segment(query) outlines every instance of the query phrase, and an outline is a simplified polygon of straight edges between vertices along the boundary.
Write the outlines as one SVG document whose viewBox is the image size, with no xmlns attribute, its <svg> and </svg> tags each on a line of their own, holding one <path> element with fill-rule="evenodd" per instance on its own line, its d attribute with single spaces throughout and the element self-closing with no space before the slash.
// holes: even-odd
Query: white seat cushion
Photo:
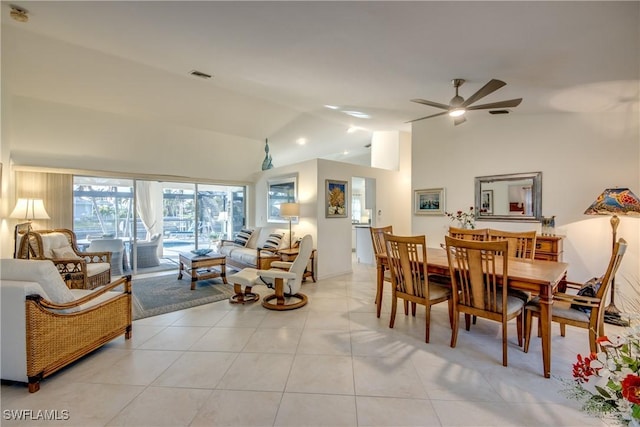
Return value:
<svg viewBox="0 0 640 427">
<path fill-rule="evenodd" d="M 108 263 L 89 263 L 85 266 L 87 266 L 87 273 L 88 277 L 92 277 L 110 269 L 110 264 Z"/>
</svg>

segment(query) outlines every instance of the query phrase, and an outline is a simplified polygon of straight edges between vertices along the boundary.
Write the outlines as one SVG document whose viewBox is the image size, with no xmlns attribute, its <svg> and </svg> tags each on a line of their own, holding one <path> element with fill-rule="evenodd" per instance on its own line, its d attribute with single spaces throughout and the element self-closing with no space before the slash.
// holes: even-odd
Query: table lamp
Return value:
<svg viewBox="0 0 640 427">
<path fill-rule="evenodd" d="M 591 215 L 611 215 L 610 221 L 612 229 L 612 249 L 615 245 L 617 230 L 620 220 L 618 215 L 640 215 L 640 201 L 636 195 L 627 188 L 610 188 L 604 190 L 591 205 L 585 210 L 584 214 Z M 611 290 L 610 303 L 605 309 L 605 322 L 621 326 L 628 326 L 628 322 L 621 319 L 621 312 L 615 305 L 615 276 L 611 281 Z"/>
<path fill-rule="evenodd" d="M 29 232 L 31 231 L 31 221 L 35 219 L 50 219 L 50 218 L 44 207 L 43 200 L 41 199 L 37 199 L 19 198 L 14 209 L 9 216 L 11 218 L 26 220 L 27 227 L 27 231 L 25 235 L 28 239 Z M 16 225 L 14 237 L 15 238 L 16 250 L 14 257 L 17 255 L 18 235 L 18 230 L 19 226 L 25 223 Z M 27 258 L 31 257 L 29 247 L 27 250 Z"/>
<path fill-rule="evenodd" d="M 288 218 L 289 222 L 289 244 L 290 242 L 289 248 L 292 249 L 292 243 L 293 239 L 291 226 L 293 217 L 299 217 L 299 203 L 284 203 L 280 205 L 280 215 L 284 218 Z"/>
</svg>

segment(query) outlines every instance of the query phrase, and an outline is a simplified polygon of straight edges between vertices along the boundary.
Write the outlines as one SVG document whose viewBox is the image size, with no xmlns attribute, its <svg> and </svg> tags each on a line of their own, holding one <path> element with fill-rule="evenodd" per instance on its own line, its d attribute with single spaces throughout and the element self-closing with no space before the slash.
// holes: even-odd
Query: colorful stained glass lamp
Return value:
<svg viewBox="0 0 640 427">
<path fill-rule="evenodd" d="M 627 188 L 610 188 L 604 190 L 584 213 L 588 215 L 611 215 L 610 221 L 612 229 L 612 248 L 615 244 L 616 240 L 617 228 L 620 222 L 618 215 L 636 215 L 640 216 L 640 199 L 631 191 Z M 615 305 L 615 276 L 611 282 L 611 290 L 610 303 L 605 309 L 605 322 L 622 326 L 628 326 L 628 322 L 621 319 L 621 312 Z"/>
</svg>

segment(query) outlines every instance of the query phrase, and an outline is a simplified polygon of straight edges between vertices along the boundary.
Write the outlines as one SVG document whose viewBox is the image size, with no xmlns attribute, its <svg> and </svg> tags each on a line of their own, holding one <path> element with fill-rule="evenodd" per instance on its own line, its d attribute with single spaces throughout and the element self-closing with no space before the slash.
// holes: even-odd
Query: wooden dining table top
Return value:
<svg viewBox="0 0 640 427">
<path fill-rule="evenodd" d="M 540 290 L 540 285 L 555 286 L 565 275 L 568 268 L 568 264 L 563 262 L 523 259 L 519 258 L 509 258 L 508 272 L 510 284 L 518 288 L 536 291 Z M 449 265 L 445 249 L 429 247 L 427 250 L 427 261 L 428 269 L 432 272 L 439 271 L 444 274 L 448 274 Z M 378 255 L 384 263 L 386 261 L 386 254 Z M 501 269 L 501 260 L 499 257 L 497 260 L 499 272 Z"/>
</svg>

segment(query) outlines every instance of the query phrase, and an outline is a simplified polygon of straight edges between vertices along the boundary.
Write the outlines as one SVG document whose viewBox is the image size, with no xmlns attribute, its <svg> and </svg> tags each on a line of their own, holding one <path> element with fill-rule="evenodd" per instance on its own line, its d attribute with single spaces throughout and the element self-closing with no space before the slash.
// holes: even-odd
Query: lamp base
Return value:
<svg viewBox="0 0 640 427">
<path fill-rule="evenodd" d="M 628 327 L 630 323 L 626 320 L 622 319 L 620 310 L 614 305 L 610 303 L 605 309 L 604 318 L 604 322 L 606 323 L 624 327 Z"/>
</svg>

